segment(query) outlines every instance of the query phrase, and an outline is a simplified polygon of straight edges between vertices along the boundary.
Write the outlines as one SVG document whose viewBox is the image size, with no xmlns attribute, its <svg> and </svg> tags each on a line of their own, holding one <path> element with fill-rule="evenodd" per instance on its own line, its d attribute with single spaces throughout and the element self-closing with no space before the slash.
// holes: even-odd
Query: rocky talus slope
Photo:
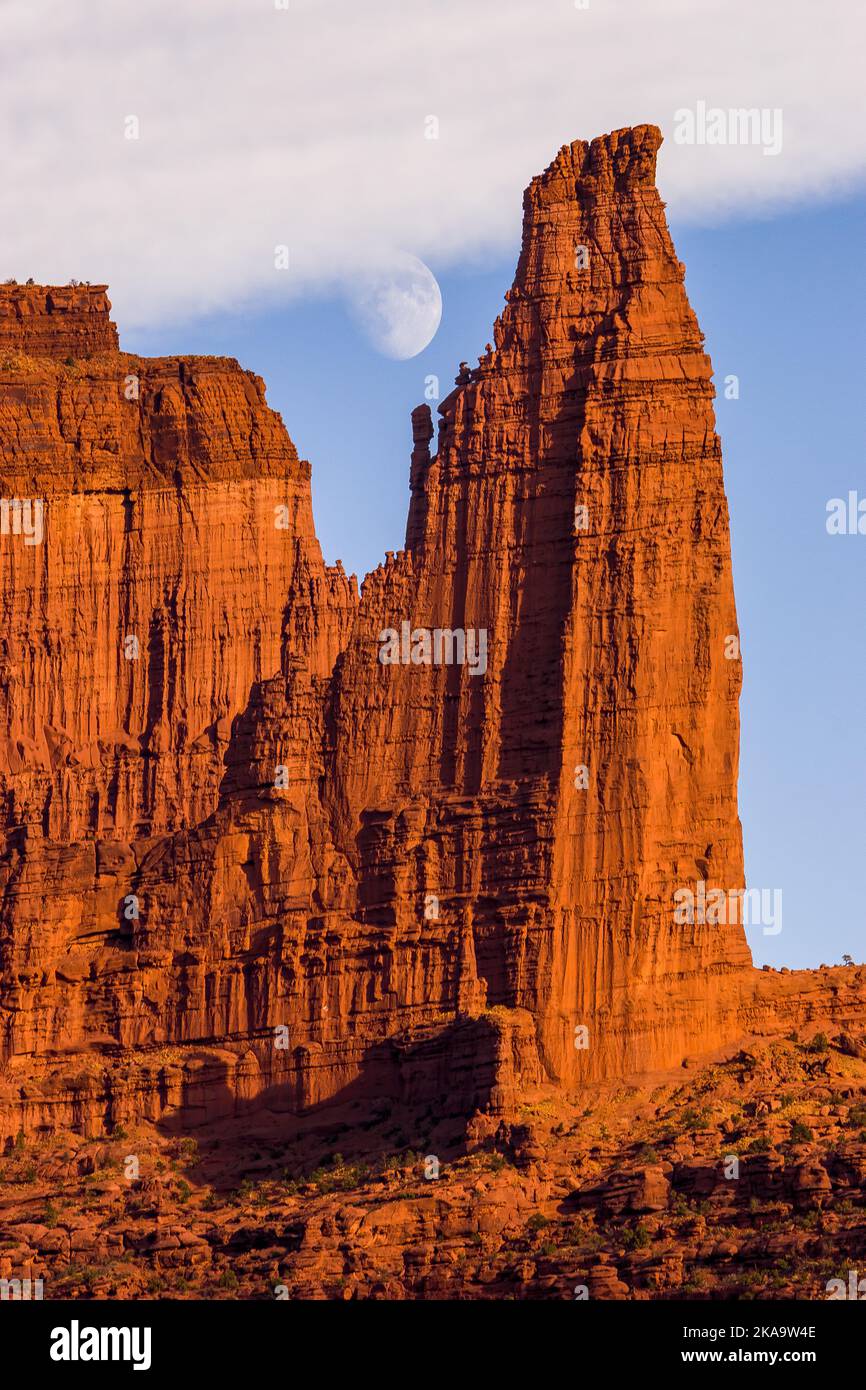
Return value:
<svg viewBox="0 0 866 1390">
<path fill-rule="evenodd" d="M 175 1134 L 142 1122 L 93 1139 L 70 1131 L 22 1140 L 6 1157 L 0 1201 L 0 1278 L 41 1279 L 45 1298 L 444 1299 L 825 1299 L 866 1262 L 866 1035 L 816 1030 L 752 1040 L 712 1063 L 616 1084 L 592 1083 L 568 1094 L 558 1087 L 527 1088 L 507 1117 L 484 1113 L 442 1120 L 438 1106 L 407 1108 L 361 1098 L 294 1122 L 268 1108 L 195 1131 Z M 866 970 L 827 970 L 824 987 L 859 996 L 862 1017 Z"/>
<path fill-rule="evenodd" d="M 813 1135 L 830 1185 L 814 1215 L 847 1185 L 848 1113 L 858 1110 L 860 972 L 755 972 L 736 910 L 682 920 L 677 894 L 704 884 L 735 904 L 744 881 L 737 787 L 741 665 L 711 371 L 654 180 L 660 132 L 645 126 L 566 146 L 525 192 L 522 248 L 513 285 L 477 367 L 462 366 L 435 428 L 427 406 L 413 412 L 407 542 L 363 581 L 324 564 L 313 525 L 309 473 L 255 376 L 228 358 L 140 358 L 120 351 L 105 288 L 0 285 L 0 1142 L 6 1149 L 0 1267 L 43 1262 L 55 1286 L 86 1265 L 89 1291 L 218 1286 L 267 1297 L 269 1280 L 306 1294 L 557 1292 L 591 1263 L 608 1271 L 608 1290 L 680 1288 L 705 1257 L 667 1261 L 683 1234 L 681 1202 L 715 1202 L 737 1252 L 749 1201 L 771 1200 L 756 1173 L 780 1141 L 779 1200 L 790 1200 L 813 1156 L 753 1113 L 786 1067 Z M 742 1159 L 753 1186 L 709 1184 L 719 1144 L 764 1142 Z M 799 1039 L 804 1029 L 846 1040 L 817 1061 L 848 1060 L 825 1086 Z M 715 1058 L 708 1070 L 669 1080 L 686 1057 Z M 561 1239 L 575 1246 L 567 1269 L 541 1250 Z M 435 1178 L 401 1144 L 442 1162 Z M 659 1157 L 642 1163 L 620 1125 Z M 239 1193 L 224 1190 L 242 1172 L 255 1175 Z M 660 1265 L 647 1272 L 646 1227 Z"/>
</svg>

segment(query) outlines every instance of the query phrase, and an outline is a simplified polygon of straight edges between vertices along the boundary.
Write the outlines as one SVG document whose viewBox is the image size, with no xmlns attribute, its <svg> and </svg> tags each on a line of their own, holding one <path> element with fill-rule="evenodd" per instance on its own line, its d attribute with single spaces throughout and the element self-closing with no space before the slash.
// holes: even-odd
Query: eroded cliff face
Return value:
<svg viewBox="0 0 866 1390">
<path fill-rule="evenodd" d="M 90 291 L 85 319 L 104 317 L 102 331 L 52 339 L 54 290 L 0 290 L 0 442 L 4 496 L 44 500 L 44 538 L 2 535 L 2 789 L 7 839 L 0 869 L 0 1042 L 12 1077 L 31 1078 L 28 1094 L 9 1091 L 7 1131 L 52 1123 L 99 1125 L 172 1111 L 204 1118 L 258 1097 L 295 1111 L 354 1094 L 498 1109 L 542 1079 L 566 1085 L 668 1065 L 733 1038 L 754 978 L 740 925 L 675 922 L 674 892 L 700 882 L 734 891 L 744 884 L 736 795 L 740 669 L 721 458 L 713 423 L 711 373 L 654 182 L 659 131 L 645 126 L 565 147 L 526 193 L 521 261 L 488 349 L 442 404 L 437 443 L 427 407 L 413 413 L 412 494 L 405 549 L 367 576 L 360 597 L 340 566 L 325 568 L 313 530 L 308 474 L 254 376 L 227 359 L 136 359 L 115 351 L 103 291 Z M 110 1057 L 64 1081 L 63 1050 Z"/>
<path fill-rule="evenodd" d="M 68 314 L 53 340 L 57 291 L 1 287 L 25 327 L 13 351 L 0 352 L 0 469 L 9 518 L 0 535 L 2 627 L 0 646 L 0 802 L 6 834 L 2 866 L 2 1035 L 5 1054 L 38 1054 L 116 1034 L 116 1015 L 105 1017 L 93 997 L 98 977 L 114 998 L 137 970 L 135 906 L 117 889 L 134 877 L 148 848 L 182 827 L 204 822 L 217 806 L 233 718 L 245 707 L 255 682 L 279 669 L 288 596 L 336 581 L 323 565 L 313 529 L 307 464 L 300 460 L 278 417 L 266 407 L 263 382 L 228 359 L 140 359 L 118 352 L 104 292 L 90 291 L 87 309 Z M 341 639 L 333 622 L 323 637 L 322 664 L 333 665 Z M 340 577 L 348 612 L 354 587 Z M 91 345 L 96 350 L 78 358 L 68 351 Z"/>
<path fill-rule="evenodd" d="M 470 931 L 482 999 L 532 1012 L 546 1070 L 566 1082 L 659 1063 L 692 1045 L 712 1046 L 729 1028 L 738 990 L 731 978 L 750 964 L 741 927 L 675 924 L 673 891 L 702 879 L 735 890 L 744 882 L 736 799 L 740 662 L 726 658 L 728 638 L 737 634 L 719 443 L 714 431 L 710 363 L 685 291 L 654 180 L 659 133 L 648 127 L 566 147 L 526 193 L 523 247 L 514 283 L 486 354 L 442 406 L 437 455 L 425 458 L 423 417 L 417 412 L 407 552 L 366 581 L 357 630 L 339 674 L 332 800 L 347 838 L 389 784 L 403 799 L 377 827 L 376 853 L 360 865 L 371 895 L 397 917 L 427 889 L 439 894 L 445 921 Z M 375 671 L 375 633 L 406 619 L 414 626 L 487 629 L 487 672 L 402 666 Z M 369 762 L 353 733 L 362 721 L 381 757 Z M 588 1027 L 588 1048 L 575 1048 L 575 1027 Z M 415 828 L 406 836 L 398 819 L 411 811 Z"/>
<path fill-rule="evenodd" d="M 16 352 L 47 358 L 87 357 L 95 353 L 117 352 L 119 348 L 117 329 L 110 319 L 110 306 L 107 295 L 107 286 L 88 286 L 45 287 L 13 284 L 0 284 L 0 352 Z"/>
</svg>

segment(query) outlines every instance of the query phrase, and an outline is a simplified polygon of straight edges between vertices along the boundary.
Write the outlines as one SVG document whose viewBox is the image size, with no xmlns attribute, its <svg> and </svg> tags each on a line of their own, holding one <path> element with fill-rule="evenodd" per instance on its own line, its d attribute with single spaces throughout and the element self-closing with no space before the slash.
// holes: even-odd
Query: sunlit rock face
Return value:
<svg viewBox="0 0 866 1390">
<path fill-rule="evenodd" d="M 744 885 L 736 796 L 740 673 L 726 505 L 709 364 L 654 184 L 659 132 L 648 125 L 565 147 L 525 193 L 523 243 L 514 283 L 477 368 L 462 367 L 435 431 L 426 406 L 414 411 L 407 544 L 357 586 L 339 567 L 325 567 L 313 528 L 308 475 L 257 378 L 229 359 L 136 359 L 115 350 L 103 294 L 101 334 L 53 349 L 49 321 L 0 347 L 0 453 L 7 496 L 45 501 L 41 541 L 2 535 L 2 808 L 0 1041 L 13 1073 L 41 1077 L 42 1091 L 7 1097 L 5 1131 L 82 1116 L 96 1128 L 120 1115 L 212 1115 L 262 1098 L 297 1111 L 350 1094 L 506 1108 L 526 1085 L 546 1080 L 568 1084 L 671 1064 L 734 1037 L 753 972 L 739 921 L 677 921 L 675 893 L 701 883 L 731 891 Z M 58 1052 L 107 1050 L 103 1070 L 68 1078 Z M 45 288 L 32 290 L 32 318 L 48 320 Z"/>
</svg>

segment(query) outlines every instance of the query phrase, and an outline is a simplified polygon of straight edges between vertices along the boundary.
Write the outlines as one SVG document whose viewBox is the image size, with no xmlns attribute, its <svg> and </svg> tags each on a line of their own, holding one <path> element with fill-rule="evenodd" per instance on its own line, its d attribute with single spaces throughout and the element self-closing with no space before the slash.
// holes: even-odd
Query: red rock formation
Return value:
<svg viewBox="0 0 866 1390">
<path fill-rule="evenodd" d="M 28 1055 L 80 1043 L 113 1027 L 89 998 L 90 979 L 108 977 L 126 993 L 138 959 L 129 951 L 135 924 L 114 885 L 134 872 L 146 850 L 171 831 L 205 820 L 216 806 L 232 724 L 255 682 L 279 668 L 288 595 L 304 590 L 315 607 L 317 585 L 338 586 L 350 613 L 355 591 L 341 572 L 325 570 L 313 531 L 308 464 L 300 460 L 278 417 L 266 407 L 262 382 L 227 359 L 142 359 L 112 351 L 72 365 L 20 353 L 4 366 L 0 388 L 0 462 L 5 497 L 42 505 L 42 540 L 32 545 L 10 525 L 0 537 L 3 636 L 0 651 L 0 798 L 7 840 L 0 870 L 3 894 L 3 1050 Z M 54 291 L 28 292 L 32 312 L 27 341 L 44 347 L 51 339 L 54 310 L 36 327 L 36 305 L 52 303 Z M 100 327 L 89 338 L 110 344 L 116 335 L 102 294 Z M 321 660 L 332 665 L 340 642 L 332 621 Z M 64 327 L 56 356 L 61 358 L 72 340 Z"/>
<path fill-rule="evenodd" d="M 87 357 L 103 353 L 116 353 L 119 348 L 116 326 L 109 319 L 110 306 L 107 296 L 107 286 L 82 285 L 62 287 L 47 287 L 31 285 L 3 284 L 0 288 L 0 353 L 19 352 L 35 357 L 48 357 L 56 359 Z"/>
<path fill-rule="evenodd" d="M 744 881 L 736 801 L 740 662 L 725 659 L 726 636 L 737 632 L 719 444 L 713 425 L 711 373 L 653 180 L 660 133 L 644 127 L 565 147 L 527 192 L 520 264 L 490 348 L 442 406 L 437 454 L 426 459 L 424 414 L 416 412 L 407 552 L 367 578 L 355 635 L 337 675 L 336 740 L 329 782 L 331 814 L 348 857 L 368 807 L 381 807 L 371 851 L 358 864 L 367 901 L 399 923 L 428 890 L 438 894 L 447 931 L 468 915 L 482 989 L 489 1003 L 529 1009 L 536 1021 L 545 1069 L 564 1080 L 657 1065 L 694 1046 L 714 1046 L 730 1029 L 738 992 L 730 977 L 751 964 L 741 927 L 676 926 L 672 898 L 676 887 L 703 879 L 734 889 Z M 413 626 L 485 628 L 488 635 L 488 672 L 376 665 L 376 635 L 408 619 Z M 573 1046 L 578 1025 L 589 1026 L 588 1050 Z"/>
<path fill-rule="evenodd" d="M 45 499 L 43 543 L 2 536 L 2 804 L 8 836 L 0 867 L 0 1040 L 12 1074 L 41 1081 L 8 1107 L 5 1131 L 85 1115 L 89 1125 L 175 1110 L 204 1117 L 265 1094 L 294 1110 L 355 1093 L 419 1102 L 448 1090 L 456 1108 L 505 1107 L 523 1086 L 545 1078 L 569 1083 L 668 1064 L 732 1038 L 753 977 L 741 926 L 677 925 L 673 892 L 698 880 L 735 890 L 744 882 L 736 794 L 740 665 L 725 652 L 736 628 L 720 450 L 713 423 L 711 373 L 654 182 L 659 131 L 645 126 L 565 147 L 526 193 L 522 256 L 491 346 L 443 404 L 435 455 L 429 410 L 413 412 L 412 496 L 405 549 L 367 576 L 360 600 L 340 567 L 326 569 L 313 533 L 308 475 L 255 377 L 225 359 L 137 359 L 114 351 L 101 290 L 72 303 L 55 340 L 56 290 L 9 293 L 9 357 L 0 373 L 0 458 L 7 497 Z M 56 1054 L 113 1047 L 116 1061 L 71 1084 Z M 469 662 L 455 662 L 457 635 L 465 633 Z M 100 356 L 68 366 L 89 341 Z"/>
</svg>

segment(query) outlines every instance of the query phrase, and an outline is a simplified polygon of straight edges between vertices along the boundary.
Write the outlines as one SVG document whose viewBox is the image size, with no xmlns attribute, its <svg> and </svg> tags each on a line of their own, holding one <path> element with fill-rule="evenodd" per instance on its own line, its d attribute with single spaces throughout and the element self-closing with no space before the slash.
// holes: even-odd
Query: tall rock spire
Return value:
<svg viewBox="0 0 866 1390">
<path fill-rule="evenodd" d="M 643 126 L 565 147 L 525 194 L 522 250 L 513 286 L 477 369 L 462 367 L 454 392 L 441 404 L 438 447 L 430 458 L 424 413 L 416 410 L 407 555 L 367 581 L 357 630 L 339 674 L 341 730 L 333 771 L 340 822 L 348 835 L 370 800 L 406 798 L 435 820 L 441 899 L 454 905 L 471 898 L 479 972 L 487 977 L 489 1002 L 528 1008 L 535 1017 L 548 1070 L 567 1079 L 663 1063 L 688 1047 L 711 1046 L 726 1033 L 737 992 L 729 977 L 751 963 L 740 922 L 677 924 L 674 894 L 704 881 L 735 893 L 744 883 L 736 794 L 740 678 L 726 506 L 712 407 L 711 370 L 654 182 L 660 131 Z M 376 634 L 404 622 L 413 629 L 482 628 L 487 632 L 487 669 L 482 679 L 466 665 L 376 664 Z M 589 1048 L 573 1047 L 574 1028 L 589 1026 Z M 422 834 L 411 853 L 424 862 L 429 849 Z M 354 735 L 364 725 L 376 757 Z"/>
</svg>

